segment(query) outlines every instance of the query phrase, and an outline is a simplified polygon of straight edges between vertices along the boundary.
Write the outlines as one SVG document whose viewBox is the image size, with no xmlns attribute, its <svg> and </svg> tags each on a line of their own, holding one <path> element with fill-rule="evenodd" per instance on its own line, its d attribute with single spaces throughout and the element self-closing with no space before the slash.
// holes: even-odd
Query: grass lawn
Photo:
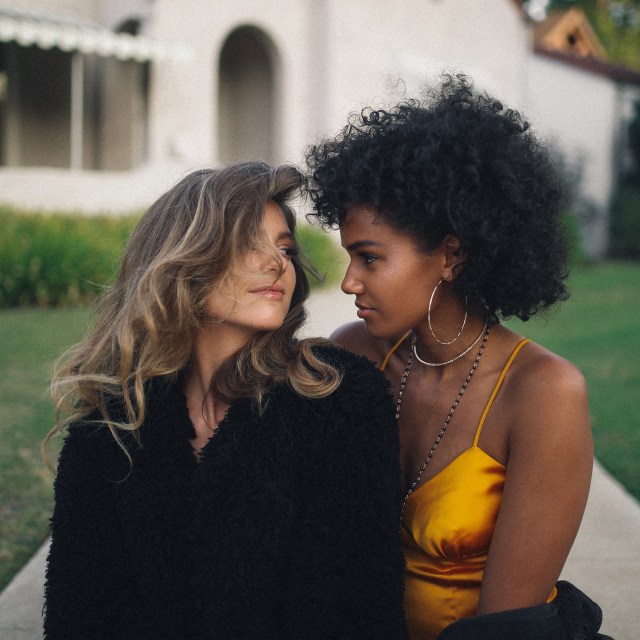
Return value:
<svg viewBox="0 0 640 640">
<path fill-rule="evenodd" d="M 85 308 L 64 309 L 29 309 L 3 310 L 0 314 L 0 460 L 0 590 L 30 557 L 48 535 L 48 521 L 52 506 L 52 476 L 41 459 L 39 450 L 40 442 L 53 423 L 54 412 L 48 389 L 52 365 L 60 352 L 81 338 L 87 313 Z"/>
<path fill-rule="evenodd" d="M 640 264 L 617 264 L 609 263 L 581 269 L 571 279 L 572 298 L 546 319 L 537 319 L 524 324 L 510 321 L 509 325 L 572 361 L 584 372 L 588 383 L 597 458 L 640 500 Z M 39 455 L 39 443 L 54 419 L 48 392 L 48 383 L 53 362 L 62 350 L 80 338 L 86 318 L 86 309 L 51 309 L 7 310 L 0 312 L 0 485 L 0 590 L 48 536 L 48 519 L 52 508 L 51 477 Z"/>
</svg>

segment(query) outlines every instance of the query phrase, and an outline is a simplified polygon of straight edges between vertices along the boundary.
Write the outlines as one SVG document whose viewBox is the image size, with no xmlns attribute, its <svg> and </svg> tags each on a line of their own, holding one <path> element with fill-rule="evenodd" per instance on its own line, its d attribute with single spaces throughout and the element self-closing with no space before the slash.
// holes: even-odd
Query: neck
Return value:
<svg viewBox="0 0 640 640">
<path fill-rule="evenodd" d="M 241 349 L 252 337 L 246 333 L 226 324 L 218 324 L 205 327 L 198 332 L 195 339 L 187 373 L 185 379 L 183 390 L 190 410 L 202 411 L 204 415 L 214 422 L 219 419 L 220 407 L 223 414 L 228 405 L 215 398 L 211 390 L 213 381 L 224 363 Z"/>
<path fill-rule="evenodd" d="M 463 331 L 458 339 L 447 345 L 440 344 L 434 338 L 428 326 L 424 322 L 413 330 L 416 337 L 416 342 L 415 346 L 417 354 L 421 360 L 433 364 L 448 363 L 447 367 L 457 362 L 465 362 L 475 356 L 475 348 L 482 339 L 482 335 L 485 327 L 485 322 L 482 318 L 470 315 Z"/>
</svg>

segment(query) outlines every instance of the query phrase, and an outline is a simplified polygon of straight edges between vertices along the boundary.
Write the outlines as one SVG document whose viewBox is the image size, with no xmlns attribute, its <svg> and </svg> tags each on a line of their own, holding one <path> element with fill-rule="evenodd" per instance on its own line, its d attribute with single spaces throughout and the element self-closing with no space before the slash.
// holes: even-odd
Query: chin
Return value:
<svg viewBox="0 0 640 640">
<path fill-rule="evenodd" d="M 275 331 L 279 329 L 283 326 L 284 322 L 284 318 L 278 318 L 271 321 L 267 321 L 263 322 L 259 328 L 259 330 L 264 331 Z"/>
<path fill-rule="evenodd" d="M 411 328 L 404 325 L 399 326 L 383 325 L 382 324 L 365 320 L 365 328 L 367 333 L 373 338 L 383 340 L 395 340 L 404 335 Z"/>
<path fill-rule="evenodd" d="M 375 326 L 377 324 L 365 320 L 365 328 L 367 332 L 371 337 L 379 339 L 383 339 L 388 337 L 392 334 L 384 330 L 384 327 Z"/>
</svg>

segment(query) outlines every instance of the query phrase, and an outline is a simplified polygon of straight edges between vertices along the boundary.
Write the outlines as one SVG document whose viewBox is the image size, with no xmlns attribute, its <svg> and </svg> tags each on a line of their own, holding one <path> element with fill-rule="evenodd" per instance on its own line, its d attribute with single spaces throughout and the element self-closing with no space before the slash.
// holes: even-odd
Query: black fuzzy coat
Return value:
<svg viewBox="0 0 640 640">
<path fill-rule="evenodd" d="M 283 640 L 407 638 L 402 608 L 403 562 L 399 540 L 399 463 L 397 433 L 387 383 L 368 361 L 337 349 L 324 349 L 323 356 L 344 371 L 344 379 L 337 392 L 324 399 L 303 399 L 285 385 L 274 390 L 261 417 L 250 400 L 236 401 L 205 448 L 201 463 L 197 463 L 189 441 L 195 434 L 179 387 L 154 379 L 148 392 L 147 417 L 140 431 L 142 449 L 130 439 L 126 442 L 133 459 L 132 468 L 104 425 L 77 424 L 71 428 L 60 455 L 46 584 L 45 637 L 49 640 L 279 639 Z"/>
</svg>

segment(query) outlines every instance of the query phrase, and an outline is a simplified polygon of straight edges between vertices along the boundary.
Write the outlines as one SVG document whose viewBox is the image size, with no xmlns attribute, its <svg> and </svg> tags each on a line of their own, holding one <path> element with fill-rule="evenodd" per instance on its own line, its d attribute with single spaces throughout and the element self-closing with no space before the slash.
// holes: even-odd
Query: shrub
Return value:
<svg viewBox="0 0 640 640">
<path fill-rule="evenodd" d="M 584 247 L 584 242 L 583 233 L 579 222 L 577 216 L 570 211 L 566 211 L 563 216 L 563 224 L 568 243 L 569 255 L 569 264 L 570 268 L 578 267 L 587 264 L 589 260 Z"/>
<path fill-rule="evenodd" d="M 567 158 L 565 154 L 558 149 L 552 148 L 552 154 L 562 189 L 563 223 L 569 245 L 569 265 L 573 267 L 581 265 L 589 261 L 585 247 L 585 234 L 597 215 L 596 207 L 591 199 L 586 196 L 583 191 L 583 177 L 585 160 L 582 155 L 578 155 L 572 159 Z"/>
<path fill-rule="evenodd" d="M 628 143 L 630 152 L 635 163 L 635 174 L 640 176 L 640 101 L 636 101 L 634 104 L 634 116 L 629 124 L 628 133 Z"/>
<path fill-rule="evenodd" d="M 86 303 L 95 297 L 115 276 L 123 248 L 130 233 L 139 218 L 139 214 L 86 216 L 78 214 L 49 214 L 19 211 L 0 205 L 0 307 L 67 305 Z M 333 240 L 326 234 L 300 221 L 300 239 L 303 250 L 322 273 L 326 273 L 328 283 L 335 280 L 335 265 L 340 263 L 340 253 Z M 311 277 L 313 287 L 319 284 Z"/>
<path fill-rule="evenodd" d="M 613 258 L 640 260 L 640 100 L 634 104 L 635 114 L 628 127 L 628 145 L 634 165 L 621 180 L 612 202 L 610 223 L 610 254 Z"/>
<path fill-rule="evenodd" d="M 0 206 L 0 227 L 4 230 L 0 239 L 0 307 L 39 305 L 64 305 L 84 303 L 92 299 L 115 275 L 123 246 L 137 219 L 138 215 L 114 216 L 103 215 L 92 216 L 22 212 Z"/>
<path fill-rule="evenodd" d="M 622 259 L 631 259 L 636 260 L 640 259 L 640 176 L 633 176 L 624 180 L 616 192 L 611 209 L 611 226 L 610 249 L 611 257 Z"/>
</svg>

